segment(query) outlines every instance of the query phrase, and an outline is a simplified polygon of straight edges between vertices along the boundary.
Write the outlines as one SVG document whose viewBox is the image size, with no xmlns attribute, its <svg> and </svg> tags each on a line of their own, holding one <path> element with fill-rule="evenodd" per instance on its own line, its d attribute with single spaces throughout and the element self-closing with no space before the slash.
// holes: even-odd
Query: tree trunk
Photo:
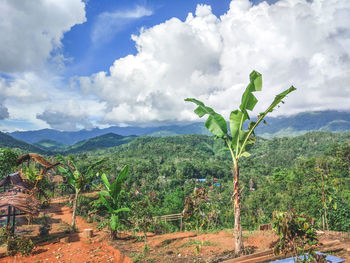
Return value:
<svg viewBox="0 0 350 263">
<path fill-rule="evenodd" d="M 75 228 L 76 213 L 77 207 L 77 202 L 79 191 L 76 191 L 74 200 L 73 201 L 73 206 L 72 221 L 72 227 Z"/>
<path fill-rule="evenodd" d="M 234 196 L 233 200 L 234 204 L 235 224 L 234 228 L 235 248 L 235 254 L 240 256 L 243 248 L 242 233 L 242 232 L 240 220 L 240 205 L 239 178 L 239 170 L 238 163 L 237 159 L 233 166 L 234 178 Z"/>
<path fill-rule="evenodd" d="M 112 230 L 111 228 L 110 232 L 111 230 L 110 235 L 111 240 L 117 240 L 118 236 L 118 234 L 117 230 Z"/>
</svg>

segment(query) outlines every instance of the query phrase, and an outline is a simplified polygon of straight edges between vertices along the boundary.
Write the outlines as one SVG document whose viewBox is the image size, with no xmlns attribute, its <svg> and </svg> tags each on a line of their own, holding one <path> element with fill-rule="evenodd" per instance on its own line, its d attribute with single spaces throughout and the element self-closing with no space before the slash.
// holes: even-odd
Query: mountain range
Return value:
<svg viewBox="0 0 350 263">
<path fill-rule="evenodd" d="M 6 134 L 0 133 L 0 147 L 10 147 L 16 144 L 20 148 L 32 151 L 39 152 L 39 150 L 71 153 L 99 148 L 113 147 L 130 141 L 141 135 L 154 136 L 158 137 L 182 135 L 187 134 L 199 134 L 210 135 L 202 122 L 198 122 L 184 125 L 178 125 L 151 127 L 122 127 L 114 126 L 103 129 L 96 128 L 91 130 L 70 131 L 61 131 L 49 129 L 45 129 L 33 131 L 18 131 Z M 256 135 L 266 138 L 290 136 L 294 136 L 304 134 L 310 131 L 326 131 L 339 132 L 350 131 L 350 113 L 346 112 L 330 111 L 316 111 L 300 113 L 295 115 L 279 117 L 266 117 L 267 125 L 261 123 L 256 130 Z"/>
</svg>

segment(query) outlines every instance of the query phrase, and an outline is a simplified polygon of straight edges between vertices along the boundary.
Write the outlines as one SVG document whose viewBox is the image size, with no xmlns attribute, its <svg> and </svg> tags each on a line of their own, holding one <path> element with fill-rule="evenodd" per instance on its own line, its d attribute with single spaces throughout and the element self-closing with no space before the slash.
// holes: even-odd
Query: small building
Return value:
<svg viewBox="0 0 350 263">
<path fill-rule="evenodd" d="M 12 218 L 12 233 L 14 233 L 15 220 L 16 216 L 21 215 L 27 214 L 31 217 L 37 216 L 40 211 L 40 201 L 36 197 L 33 191 L 33 185 L 29 182 L 23 179 L 20 172 L 17 172 L 12 174 L 8 175 L 2 180 L 0 182 L 0 217 L 7 217 L 7 226 L 10 227 L 11 223 L 11 216 Z"/>
</svg>

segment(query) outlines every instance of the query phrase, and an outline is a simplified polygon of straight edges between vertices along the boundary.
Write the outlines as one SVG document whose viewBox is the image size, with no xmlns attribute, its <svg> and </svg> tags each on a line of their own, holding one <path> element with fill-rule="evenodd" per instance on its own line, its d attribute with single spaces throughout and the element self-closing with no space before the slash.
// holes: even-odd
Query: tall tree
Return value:
<svg viewBox="0 0 350 263">
<path fill-rule="evenodd" d="M 261 91 L 262 87 L 262 75 L 254 70 L 250 75 L 250 82 L 242 95 L 241 102 L 239 109 L 232 111 L 229 120 L 230 133 L 229 134 L 226 120 L 219 114 L 215 112 L 212 108 L 205 106 L 203 102 L 193 98 L 188 98 L 184 101 L 194 102 L 198 107 L 194 111 L 200 118 L 208 114 L 208 117 L 205 123 L 205 127 L 217 138 L 219 138 L 225 141 L 229 149 L 232 158 L 233 166 L 234 186 L 233 197 L 234 203 L 235 225 L 234 231 L 235 237 L 235 254 L 240 255 L 243 248 L 241 223 L 240 222 L 240 199 L 239 176 L 239 159 L 242 157 L 247 157 L 251 154 L 248 153 L 249 149 L 253 146 L 256 141 L 256 137 L 254 131 L 261 121 L 264 121 L 265 116 L 269 113 L 273 111 L 276 106 L 291 92 L 295 90 L 293 86 L 276 96 L 274 100 L 266 110 L 258 115 L 257 121 L 250 121 L 247 130 L 242 129 L 244 122 L 250 119 L 248 112 L 253 110 L 258 101 L 252 92 Z"/>
</svg>

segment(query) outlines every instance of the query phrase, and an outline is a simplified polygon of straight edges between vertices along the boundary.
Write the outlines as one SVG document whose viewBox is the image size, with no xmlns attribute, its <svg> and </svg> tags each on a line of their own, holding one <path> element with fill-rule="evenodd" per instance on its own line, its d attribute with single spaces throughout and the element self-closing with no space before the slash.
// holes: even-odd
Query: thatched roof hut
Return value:
<svg viewBox="0 0 350 263">
<path fill-rule="evenodd" d="M 28 191 L 28 192 L 32 190 L 33 186 L 31 183 L 23 179 L 20 172 L 18 172 L 8 175 L 0 181 L 0 187 L 6 187 L 10 186 L 21 189 L 22 190 Z"/>
<path fill-rule="evenodd" d="M 38 199 L 36 199 L 33 195 L 26 193 L 19 192 L 18 189 L 13 189 L 13 190 L 5 192 L 0 195 L 0 209 L 3 209 L 8 207 L 9 206 L 15 207 L 15 208 L 24 212 L 31 215 L 36 216 L 39 214 L 40 210 L 40 203 Z"/>
<path fill-rule="evenodd" d="M 35 216 L 39 214 L 40 208 L 40 202 L 33 194 L 32 189 L 35 186 L 28 181 L 23 179 L 20 172 L 17 172 L 6 176 L 4 179 L 0 181 L 0 190 L 3 186 L 6 190 L 0 194 L 0 209 L 8 208 L 10 206 L 29 214 Z M 10 187 L 12 189 L 7 189 Z"/>
</svg>

